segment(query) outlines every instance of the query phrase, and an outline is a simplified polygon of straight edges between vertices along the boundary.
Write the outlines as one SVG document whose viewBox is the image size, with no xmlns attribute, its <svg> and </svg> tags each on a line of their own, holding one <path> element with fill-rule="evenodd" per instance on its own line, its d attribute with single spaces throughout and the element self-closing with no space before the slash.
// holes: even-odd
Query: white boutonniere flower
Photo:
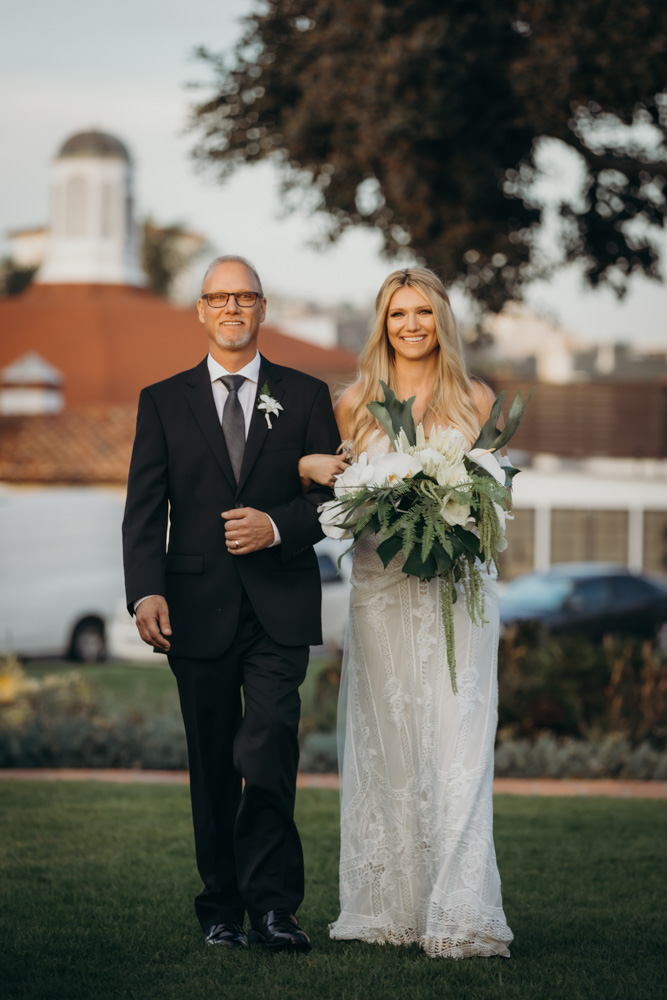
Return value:
<svg viewBox="0 0 667 1000">
<path fill-rule="evenodd" d="M 260 391 L 259 400 L 256 407 L 264 413 L 267 423 L 269 429 L 272 429 L 271 416 L 278 417 L 283 408 L 281 404 L 271 395 L 268 385 L 266 382 Z"/>
</svg>

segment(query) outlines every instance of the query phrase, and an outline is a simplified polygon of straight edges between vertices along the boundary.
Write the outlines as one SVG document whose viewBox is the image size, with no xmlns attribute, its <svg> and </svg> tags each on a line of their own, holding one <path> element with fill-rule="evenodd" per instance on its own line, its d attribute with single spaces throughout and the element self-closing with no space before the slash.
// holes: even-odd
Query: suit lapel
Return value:
<svg viewBox="0 0 667 1000">
<path fill-rule="evenodd" d="M 214 402 L 206 357 L 190 374 L 186 380 L 187 399 L 202 432 L 231 487 L 236 491 L 236 482 L 223 433 Z"/>
<path fill-rule="evenodd" d="M 262 356 L 258 382 L 257 396 L 253 410 L 244 453 L 238 487 L 240 491 L 257 459 L 270 432 L 268 426 L 264 412 L 258 409 L 257 405 L 262 390 L 266 384 L 272 397 L 281 403 L 284 390 L 283 380 L 280 369 Z M 281 415 L 271 419 L 275 427 L 275 421 L 281 419 Z"/>
</svg>

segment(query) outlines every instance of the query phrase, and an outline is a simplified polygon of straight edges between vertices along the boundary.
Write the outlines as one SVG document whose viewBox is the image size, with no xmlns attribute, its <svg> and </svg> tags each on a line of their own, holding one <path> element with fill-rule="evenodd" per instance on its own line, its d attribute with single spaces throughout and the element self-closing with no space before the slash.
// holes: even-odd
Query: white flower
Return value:
<svg viewBox="0 0 667 1000">
<path fill-rule="evenodd" d="M 453 526 L 458 525 L 465 526 L 471 518 L 471 510 L 469 505 L 465 505 L 459 504 L 454 498 L 456 494 L 449 494 L 444 497 L 440 512 L 443 519 L 446 523 Z"/>
<path fill-rule="evenodd" d="M 347 528 L 341 527 L 340 523 L 346 520 L 347 515 L 343 505 L 338 500 L 332 500 L 321 504 L 318 508 L 319 519 L 323 531 L 326 536 L 335 539 L 352 538 L 352 532 Z"/>
<path fill-rule="evenodd" d="M 447 458 L 450 464 L 455 465 L 462 461 L 467 447 L 467 443 L 465 438 L 461 431 L 456 428 L 451 427 L 443 428 L 440 426 L 434 426 L 429 435 L 428 442 L 428 446 L 439 452 Z"/>
<path fill-rule="evenodd" d="M 422 464 L 418 456 L 401 452 L 390 452 L 373 459 L 372 467 L 374 473 L 372 485 L 380 487 L 387 486 L 395 486 L 406 479 L 413 477 L 422 470 Z"/>
<path fill-rule="evenodd" d="M 451 465 L 442 463 L 436 475 L 437 482 L 442 486 L 457 486 L 467 484 L 471 481 L 470 477 L 463 461 Z"/>
<path fill-rule="evenodd" d="M 506 474 L 495 455 L 491 450 L 476 448 L 467 453 L 467 457 L 484 469 L 495 478 L 498 483 L 504 486 L 506 482 Z"/>
<path fill-rule="evenodd" d="M 363 452 L 360 456 L 358 461 L 353 463 L 340 474 L 335 477 L 334 492 L 337 497 L 352 492 L 359 487 L 374 485 L 375 479 L 375 471 L 372 465 L 369 464 L 367 452 Z"/>
<path fill-rule="evenodd" d="M 498 516 L 500 525 L 502 531 L 502 535 L 498 545 L 498 551 L 501 552 L 505 550 L 508 544 L 505 535 L 506 524 L 507 520 L 513 520 L 513 514 L 502 507 L 498 504 L 494 502 L 494 507 Z"/>
<path fill-rule="evenodd" d="M 440 452 L 433 448 L 429 447 L 425 447 L 415 451 L 422 464 L 422 468 L 425 474 L 435 479 L 437 479 L 440 470 L 442 466 L 447 464 L 447 460 Z"/>
<path fill-rule="evenodd" d="M 268 391 L 268 387 L 265 386 L 259 396 L 259 401 L 257 404 L 257 408 L 264 412 L 269 430 L 272 428 L 271 417 L 273 416 L 278 417 L 283 408 L 281 404 L 276 399 L 272 397 Z"/>
<path fill-rule="evenodd" d="M 416 443 L 411 452 L 421 461 L 424 473 L 435 479 L 441 486 L 455 486 L 469 482 L 470 478 L 465 468 L 464 461 L 467 444 L 464 435 L 456 428 L 433 427 L 427 440 L 424 433 L 423 424 L 418 424 L 416 431 Z"/>
</svg>

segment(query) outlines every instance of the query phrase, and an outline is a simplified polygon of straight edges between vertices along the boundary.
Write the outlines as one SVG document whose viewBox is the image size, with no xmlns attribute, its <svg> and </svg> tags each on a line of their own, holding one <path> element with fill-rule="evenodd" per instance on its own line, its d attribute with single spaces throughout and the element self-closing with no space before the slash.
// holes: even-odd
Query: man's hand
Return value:
<svg viewBox="0 0 667 1000">
<path fill-rule="evenodd" d="M 168 652 L 170 648 L 170 643 L 166 637 L 172 635 L 167 602 L 163 596 L 153 596 L 142 600 L 137 609 L 135 618 L 140 637 L 148 644 L 163 652 Z"/>
<path fill-rule="evenodd" d="M 244 507 L 223 512 L 221 515 L 225 522 L 226 545 L 230 553 L 237 555 L 244 555 L 271 546 L 274 541 L 274 530 L 270 519 L 266 513 L 249 507 Z"/>
</svg>

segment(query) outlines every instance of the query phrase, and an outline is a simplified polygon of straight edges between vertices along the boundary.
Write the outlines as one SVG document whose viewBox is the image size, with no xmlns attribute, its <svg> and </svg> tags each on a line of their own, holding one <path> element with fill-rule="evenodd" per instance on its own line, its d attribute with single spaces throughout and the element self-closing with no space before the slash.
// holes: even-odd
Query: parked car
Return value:
<svg viewBox="0 0 667 1000">
<path fill-rule="evenodd" d="M 107 622 L 113 615 L 118 594 L 122 589 L 121 526 L 124 502 L 120 494 L 90 488 L 70 489 L 48 489 L 37 491 L 9 491 L 0 493 L 0 654 L 13 653 L 23 657 L 52 656 L 70 657 L 82 661 L 96 661 L 105 657 Z"/>
<path fill-rule="evenodd" d="M 667 583 L 633 572 L 621 566 L 597 563 L 555 565 L 546 571 L 521 576 L 506 585 L 500 597 L 500 627 L 530 622 L 538 624 L 541 630 L 550 633 L 578 633 L 597 639 L 608 632 L 660 640 L 661 646 L 667 639 Z"/>
<path fill-rule="evenodd" d="M 349 546 L 349 542 L 341 542 L 326 538 L 316 544 L 315 549 L 318 559 L 322 584 L 322 623 L 324 646 L 336 650 L 342 649 L 347 619 L 351 568 L 351 555 L 344 556 L 339 573 L 337 564 L 339 558 Z M 135 660 L 159 664 L 165 662 L 164 657 L 153 653 L 152 648 L 139 637 L 134 619 L 130 617 L 124 600 L 118 600 L 108 631 L 109 654 L 114 658 L 131 661 Z"/>
</svg>

